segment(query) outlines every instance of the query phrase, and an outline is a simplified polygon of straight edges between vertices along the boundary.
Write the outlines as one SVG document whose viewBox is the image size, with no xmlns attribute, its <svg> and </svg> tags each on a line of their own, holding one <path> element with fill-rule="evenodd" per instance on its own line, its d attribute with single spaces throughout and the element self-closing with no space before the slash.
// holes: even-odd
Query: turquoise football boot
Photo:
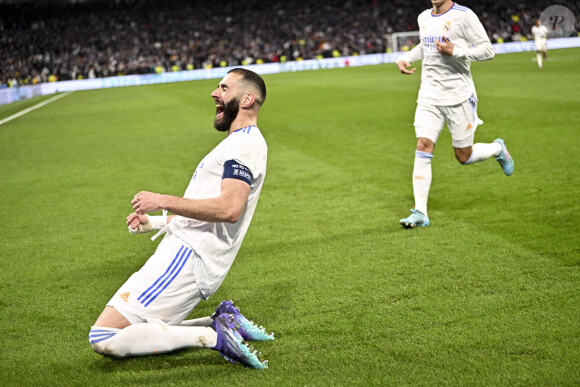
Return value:
<svg viewBox="0 0 580 387">
<path fill-rule="evenodd" d="M 411 209 L 412 214 L 409 217 L 401 219 L 400 222 L 401 225 L 406 228 L 414 228 L 418 226 L 423 227 L 429 226 L 430 222 L 428 217 L 419 211 Z"/>
<path fill-rule="evenodd" d="M 215 318 L 211 326 L 217 333 L 217 341 L 216 346 L 212 348 L 217 351 L 227 360 L 233 363 L 239 363 L 251 368 L 260 369 L 264 369 L 268 368 L 268 363 L 259 359 L 258 354 L 245 344 L 242 337 L 236 329 L 233 315 L 223 313 Z"/>
<path fill-rule="evenodd" d="M 233 305 L 233 301 L 222 301 L 218 306 L 211 317 L 212 319 L 224 313 L 233 315 L 236 327 L 244 340 L 261 341 L 265 341 L 274 340 L 274 333 L 267 333 L 264 327 L 256 325 L 253 321 L 249 320 L 241 314 L 238 308 Z"/>
<path fill-rule="evenodd" d="M 508 176 L 512 175 L 514 168 L 514 162 L 509 153 L 506 147 L 503 139 L 499 138 L 493 141 L 500 144 L 502 148 L 499 154 L 496 158 L 502 168 L 503 172 Z"/>
</svg>

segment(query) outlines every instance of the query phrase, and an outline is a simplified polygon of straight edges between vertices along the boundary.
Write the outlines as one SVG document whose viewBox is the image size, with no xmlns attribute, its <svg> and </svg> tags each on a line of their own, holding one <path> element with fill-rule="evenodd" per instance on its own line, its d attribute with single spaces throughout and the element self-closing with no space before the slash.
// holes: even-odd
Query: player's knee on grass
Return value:
<svg viewBox="0 0 580 387">
<path fill-rule="evenodd" d="M 101 327 L 93 326 L 89 334 L 89 341 L 94 351 L 100 355 L 119 358 L 126 357 L 128 354 L 127 350 L 115 345 L 116 340 L 115 339 L 116 333 L 120 331 L 119 329 Z"/>
<path fill-rule="evenodd" d="M 120 358 L 126 356 L 126 352 L 125 354 L 121 353 L 119 353 L 113 345 L 112 349 L 109 342 L 109 340 L 105 340 L 105 341 L 93 344 L 92 345 L 93 350 L 97 353 L 104 356 Z"/>
<path fill-rule="evenodd" d="M 109 357 L 120 358 L 128 357 L 129 355 L 128 351 L 120 347 L 114 345 L 114 340 L 110 339 L 103 342 L 100 342 L 92 345 L 93 350 L 100 355 Z"/>
<path fill-rule="evenodd" d="M 101 355 L 106 356 L 114 356 L 114 354 L 110 351 L 109 351 L 107 343 L 103 342 L 99 342 L 99 343 L 92 344 L 92 347 L 95 352 Z"/>
</svg>

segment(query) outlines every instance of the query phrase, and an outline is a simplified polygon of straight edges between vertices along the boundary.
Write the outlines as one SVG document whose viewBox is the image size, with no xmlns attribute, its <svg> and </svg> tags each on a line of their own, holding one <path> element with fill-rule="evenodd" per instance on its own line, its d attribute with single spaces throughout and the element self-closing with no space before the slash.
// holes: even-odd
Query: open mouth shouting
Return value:
<svg viewBox="0 0 580 387">
<path fill-rule="evenodd" d="M 219 118 L 223 116 L 224 114 L 224 105 L 222 104 L 216 104 L 216 118 Z"/>
<path fill-rule="evenodd" d="M 239 98 L 234 98 L 226 103 L 222 101 L 216 101 L 216 116 L 214 122 L 214 127 L 219 131 L 229 131 L 231 125 L 236 118 L 238 114 L 239 108 Z"/>
</svg>

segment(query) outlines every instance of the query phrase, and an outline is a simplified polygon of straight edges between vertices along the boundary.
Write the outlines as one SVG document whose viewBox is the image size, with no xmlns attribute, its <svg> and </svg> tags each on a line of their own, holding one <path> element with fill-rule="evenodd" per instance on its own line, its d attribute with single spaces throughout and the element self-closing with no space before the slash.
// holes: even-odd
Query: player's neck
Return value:
<svg viewBox="0 0 580 387">
<path fill-rule="evenodd" d="M 230 125 L 230 129 L 228 133 L 228 135 L 232 133 L 237 130 L 254 125 L 257 126 L 257 118 L 255 117 L 238 117 L 234 122 Z"/>
<path fill-rule="evenodd" d="M 445 1 L 441 4 L 437 6 L 437 5 L 434 4 L 433 7 L 432 13 L 435 15 L 441 14 L 447 11 L 452 7 L 454 1 L 448 0 L 446 1 Z"/>
</svg>

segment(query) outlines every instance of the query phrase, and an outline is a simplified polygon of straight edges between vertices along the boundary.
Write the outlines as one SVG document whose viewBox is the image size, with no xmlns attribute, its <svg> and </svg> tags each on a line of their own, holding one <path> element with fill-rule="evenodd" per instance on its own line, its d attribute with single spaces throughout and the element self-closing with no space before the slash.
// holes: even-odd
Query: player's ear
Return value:
<svg viewBox="0 0 580 387">
<path fill-rule="evenodd" d="M 254 93 L 250 92 L 246 92 L 248 93 L 245 93 L 240 104 L 240 106 L 244 109 L 250 109 L 253 105 L 255 101 L 255 97 Z"/>
</svg>

